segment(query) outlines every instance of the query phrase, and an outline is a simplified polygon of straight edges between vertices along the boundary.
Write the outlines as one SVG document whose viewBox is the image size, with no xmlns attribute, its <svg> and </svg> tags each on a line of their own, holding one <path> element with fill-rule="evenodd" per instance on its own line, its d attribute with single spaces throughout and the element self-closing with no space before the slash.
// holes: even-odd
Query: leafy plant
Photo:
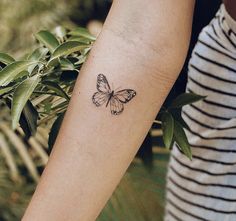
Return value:
<svg viewBox="0 0 236 221">
<path fill-rule="evenodd" d="M 175 141 L 180 150 L 190 159 L 192 159 L 192 155 L 190 146 L 187 137 L 185 133 L 184 128 L 189 129 L 188 125 L 186 123 L 182 117 L 181 114 L 181 108 L 185 105 L 187 105 L 205 98 L 207 96 L 203 96 L 192 93 L 182 93 L 184 94 L 180 94 L 175 100 L 174 99 L 168 108 L 162 108 L 160 112 L 161 118 L 161 122 L 163 134 L 163 140 L 166 147 L 167 148 L 171 149 L 172 146 Z"/>
<path fill-rule="evenodd" d="M 74 84 L 80 68 L 86 57 L 95 39 L 91 40 L 91 36 L 86 29 L 73 30 L 77 32 L 71 34 L 62 27 L 58 27 L 55 35 L 47 31 L 40 31 L 35 36 L 39 43 L 37 48 L 30 54 L 29 54 L 22 60 L 16 60 L 12 57 L 4 53 L 0 53 L 0 104 L 1 110 L 0 121 L 0 131 L 1 135 L 0 140 L 0 145 L 5 152 L 3 154 L 10 171 L 11 178 L 16 181 L 22 178 L 21 172 L 18 168 L 22 166 L 26 169 L 34 181 L 38 181 L 39 175 L 47 161 L 49 151 L 47 141 L 48 140 L 51 148 L 57 134 L 56 127 L 57 117 L 64 113 L 67 107 Z M 87 37 L 82 37 L 87 33 Z M 17 149 L 17 154 L 13 153 Z M 52 132 L 49 131 L 52 126 Z M 50 138 L 48 139 L 48 134 L 50 134 Z M 8 123 L 11 122 L 11 127 Z"/>
<path fill-rule="evenodd" d="M 35 35 L 36 39 L 42 44 L 37 49 L 24 60 L 16 61 L 13 58 L 6 54 L 1 53 L 0 60 L 2 69 L 0 72 L 0 94 L 3 100 L 11 100 L 12 129 L 16 129 L 19 122 L 22 116 L 22 112 L 27 104 L 32 104 L 31 100 L 40 99 L 42 100 L 31 107 L 34 107 L 34 112 L 30 109 L 32 115 L 38 112 L 39 119 L 38 124 L 39 125 L 47 119 L 51 119 L 61 112 L 65 111 L 69 101 L 69 97 L 72 91 L 76 77 L 82 64 L 85 60 L 95 38 L 91 39 L 89 32 L 85 37 L 87 30 L 79 28 L 70 33 L 66 32 L 66 30 L 61 27 L 61 32 L 55 36 L 51 33 L 47 31 L 40 31 Z M 27 115 L 26 117 L 28 124 L 34 125 Z M 25 132 L 25 126 L 20 122 L 22 128 Z M 30 133 L 33 134 L 35 129 L 31 128 Z M 55 105 L 55 100 L 57 100 L 57 105 Z"/>
</svg>

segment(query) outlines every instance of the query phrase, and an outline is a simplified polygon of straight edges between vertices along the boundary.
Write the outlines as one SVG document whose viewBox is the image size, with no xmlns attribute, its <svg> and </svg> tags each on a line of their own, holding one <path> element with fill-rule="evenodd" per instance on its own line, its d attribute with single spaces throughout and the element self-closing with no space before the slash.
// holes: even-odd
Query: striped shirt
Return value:
<svg viewBox="0 0 236 221">
<path fill-rule="evenodd" d="M 193 92 L 198 94 L 207 96 L 205 99 L 182 108 L 182 116 L 191 129 L 189 130 L 185 129 L 190 144 L 192 149 L 193 157 L 192 161 L 188 160 L 178 149 L 175 144 L 171 154 L 167 178 L 166 210 L 165 221 L 194 221 L 198 220 L 213 221 L 236 221 L 236 21 L 232 19 L 225 9 L 223 3 L 210 23 L 201 32 L 198 41 L 193 51 L 188 67 L 188 78 L 186 92 Z"/>
</svg>

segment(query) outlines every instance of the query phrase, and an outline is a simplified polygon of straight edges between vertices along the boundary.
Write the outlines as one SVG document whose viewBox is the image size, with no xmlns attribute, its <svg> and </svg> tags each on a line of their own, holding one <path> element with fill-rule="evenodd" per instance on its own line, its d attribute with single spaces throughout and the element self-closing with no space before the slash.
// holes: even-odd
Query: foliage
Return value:
<svg viewBox="0 0 236 221">
<path fill-rule="evenodd" d="M 6 166 L 5 161 L 3 158 L 4 154 L 0 158 L 0 189 L 1 187 L 0 196 L 0 220 L 13 221 L 18 221 L 22 215 L 32 195 L 35 188 L 35 183 L 29 182 L 28 183 L 27 177 L 20 179 L 14 180 L 9 178 L 9 170 Z M 0 144 L 1 148 L 4 148 L 1 145 L 3 141 L 1 135 L 0 138 Z"/>
<path fill-rule="evenodd" d="M 52 28 L 59 24 L 70 26 L 74 25 L 70 21 L 69 17 L 80 1 L 74 0 L 56 0 L 58 1 L 50 0 L 10 0 L 12 1 L 5 0 L 0 1 L 0 20 L 1 18 L 0 29 L 1 35 L 0 50 L 7 51 L 16 54 L 20 56 L 27 51 L 31 49 L 34 45 L 34 38 L 32 34 L 44 28 Z"/>
<path fill-rule="evenodd" d="M 187 105 L 205 98 L 205 96 L 198 95 L 193 93 L 184 93 L 179 95 L 176 99 L 174 99 L 168 108 L 162 107 L 162 108 L 159 114 L 161 115 L 161 122 L 163 134 L 163 140 L 166 147 L 170 149 L 173 145 L 175 141 L 180 150 L 190 159 L 192 159 L 192 155 L 190 146 L 185 133 L 184 128 L 189 129 L 188 125 L 186 123 L 182 117 L 181 114 L 181 108 L 185 105 Z"/>
<path fill-rule="evenodd" d="M 23 60 L 17 61 L 7 54 L 1 53 L 0 60 L 2 69 L 0 72 L 0 94 L 2 98 L 6 103 L 10 103 L 12 120 L 12 128 L 16 129 L 19 122 L 27 137 L 35 134 L 36 128 L 46 124 L 50 124 L 58 114 L 62 113 L 66 110 L 73 87 L 80 68 L 86 57 L 95 39 L 86 29 L 78 28 L 70 32 L 59 26 L 55 35 L 45 30 L 38 32 L 35 36 L 41 44 L 30 54 Z M 38 117 L 38 124 L 35 123 Z M 27 110 L 27 114 L 23 113 Z"/>
</svg>

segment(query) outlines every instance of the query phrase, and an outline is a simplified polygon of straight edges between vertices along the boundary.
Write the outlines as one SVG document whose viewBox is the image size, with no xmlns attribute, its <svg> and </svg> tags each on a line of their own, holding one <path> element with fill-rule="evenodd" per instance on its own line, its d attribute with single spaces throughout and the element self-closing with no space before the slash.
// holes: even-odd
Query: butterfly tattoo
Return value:
<svg viewBox="0 0 236 221">
<path fill-rule="evenodd" d="M 93 94 L 92 99 L 93 103 L 98 107 L 103 105 L 104 104 L 105 104 L 106 108 L 110 102 L 110 110 L 112 115 L 118 115 L 122 113 L 124 109 L 124 104 L 127 103 L 134 98 L 137 94 L 135 90 L 129 89 L 125 89 L 117 91 L 111 89 L 107 79 L 104 74 L 99 74 L 97 77 L 97 89 L 98 91 Z"/>
</svg>

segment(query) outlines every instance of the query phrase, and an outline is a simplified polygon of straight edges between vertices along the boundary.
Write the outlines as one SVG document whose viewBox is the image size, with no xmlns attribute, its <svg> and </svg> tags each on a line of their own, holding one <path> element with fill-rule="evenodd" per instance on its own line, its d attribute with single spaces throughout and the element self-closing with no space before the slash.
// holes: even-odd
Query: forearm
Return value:
<svg viewBox="0 0 236 221">
<path fill-rule="evenodd" d="M 223 0 L 223 2 L 225 5 L 227 11 L 234 20 L 236 20 L 236 4 L 235 0 Z"/>
<path fill-rule="evenodd" d="M 190 32 L 193 3 L 186 3 L 190 0 L 182 0 L 178 2 L 181 7 L 169 7 L 174 1 L 170 0 L 160 1 L 147 5 L 139 0 L 122 0 L 114 2 L 103 30 L 81 72 L 77 81 L 62 127 L 46 168 L 32 200 L 27 210 L 23 220 L 46 221 L 61 220 L 72 221 L 93 221 L 97 216 L 107 201 L 129 165 L 143 140 L 164 100 L 177 77 L 184 60 L 187 49 Z M 101 73 L 105 74 L 111 86 L 118 87 L 122 89 L 129 88 L 134 90 L 138 93 L 133 99 L 124 104 L 124 109 L 121 114 L 115 115 L 111 113 L 109 105 L 106 109 L 105 105 L 98 107 L 92 102 L 92 96 L 96 91 L 97 75 Z M 163 12 L 165 7 L 169 10 L 170 15 Z M 176 37 L 176 32 L 181 33 L 181 37 Z M 169 17 L 175 14 L 175 18 Z M 176 19 L 180 25 L 178 27 Z M 165 24 L 170 24 L 168 28 Z"/>
</svg>

